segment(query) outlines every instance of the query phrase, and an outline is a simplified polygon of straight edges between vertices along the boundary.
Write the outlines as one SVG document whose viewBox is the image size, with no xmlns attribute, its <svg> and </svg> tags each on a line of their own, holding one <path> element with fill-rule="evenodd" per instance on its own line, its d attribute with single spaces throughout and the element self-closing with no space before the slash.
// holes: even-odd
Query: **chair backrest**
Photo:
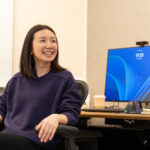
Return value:
<svg viewBox="0 0 150 150">
<path fill-rule="evenodd" d="M 4 90 L 4 87 L 0 87 L 0 96 L 3 92 Z"/>
<path fill-rule="evenodd" d="M 85 81 L 81 80 L 75 80 L 76 82 L 78 92 L 82 99 L 82 105 L 84 103 L 87 97 L 89 90 L 88 85 Z"/>
</svg>

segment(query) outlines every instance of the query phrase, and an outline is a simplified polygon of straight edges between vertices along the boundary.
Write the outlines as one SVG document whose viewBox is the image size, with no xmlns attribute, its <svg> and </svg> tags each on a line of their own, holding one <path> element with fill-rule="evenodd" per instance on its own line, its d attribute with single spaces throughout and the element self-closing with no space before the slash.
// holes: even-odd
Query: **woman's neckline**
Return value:
<svg viewBox="0 0 150 150">
<path fill-rule="evenodd" d="M 37 79 L 41 79 L 45 77 L 51 73 L 52 71 L 50 69 L 50 71 L 46 73 L 41 76 L 38 76 L 36 70 L 35 73 Z"/>
</svg>

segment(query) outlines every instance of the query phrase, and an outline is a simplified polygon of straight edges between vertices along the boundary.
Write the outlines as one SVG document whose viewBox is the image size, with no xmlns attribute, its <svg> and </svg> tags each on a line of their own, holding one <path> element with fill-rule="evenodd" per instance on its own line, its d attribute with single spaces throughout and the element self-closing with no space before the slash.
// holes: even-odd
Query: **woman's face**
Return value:
<svg viewBox="0 0 150 150">
<path fill-rule="evenodd" d="M 58 47 L 56 37 L 53 32 L 47 29 L 43 29 L 39 31 L 38 31 L 34 34 L 32 46 L 33 47 L 32 52 L 34 59 L 36 64 L 43 63 L 51 63 L 55 58 L 57 54 L 57 49 Z"/>
</svg>

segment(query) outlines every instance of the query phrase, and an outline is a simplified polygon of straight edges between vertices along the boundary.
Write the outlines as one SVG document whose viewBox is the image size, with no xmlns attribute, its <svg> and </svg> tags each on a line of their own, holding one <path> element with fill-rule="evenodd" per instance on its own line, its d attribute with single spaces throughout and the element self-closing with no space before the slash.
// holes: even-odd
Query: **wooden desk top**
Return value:
<svg viewBox="0 0 150 150">
<path fill-rule="evenodd" d="M 89 112 L 81 111 L 80 116 L 81 117 L 87 117 L 91 118 L 93 117 L 102 118 L 117 119 L 126 119 L 141 120 L 150 120 L 150 114 L 132 114 L 120 113 L 116 113 L 102 112 Z"/>
</svg>

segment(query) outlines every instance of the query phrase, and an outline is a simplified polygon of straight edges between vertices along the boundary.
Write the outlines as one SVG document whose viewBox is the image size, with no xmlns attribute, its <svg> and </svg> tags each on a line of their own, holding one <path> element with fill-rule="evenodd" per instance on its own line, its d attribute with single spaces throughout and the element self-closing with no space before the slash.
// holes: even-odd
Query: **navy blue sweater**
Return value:
<svg viewBox="0 0 150 150">
<path fill-rule="evenodd" d="M 13 76 L 9 82 L 8 82 L 4 92 L 0 97 L 0 113 L 4 119 L 5 128 L 3 132 L 11 133 L 23 136 L 35 142 L 41 146 L 49 150 L 53 149 L 54 143 L 58 143 L 56 142 L 57 136 L 50 142 L 45 143 L 41 143 L 40 140 L 34 130 L 35 126 L 42 120 L 46 117 L 53 113 L 64 114 L 68 117 L 69 122 L 67 123 L 70 125 L 74 125 L 77 123 L 79 116 L 81 104 L 81 99 L 77 92 L 75 81 L 71 73 L 65 70 L 64 71 L 56 72 L 51 71 L 45 75 L 36 79 L 37 80 L 28 79 L 22 76 L 20 72 Z"/>
</svg>

